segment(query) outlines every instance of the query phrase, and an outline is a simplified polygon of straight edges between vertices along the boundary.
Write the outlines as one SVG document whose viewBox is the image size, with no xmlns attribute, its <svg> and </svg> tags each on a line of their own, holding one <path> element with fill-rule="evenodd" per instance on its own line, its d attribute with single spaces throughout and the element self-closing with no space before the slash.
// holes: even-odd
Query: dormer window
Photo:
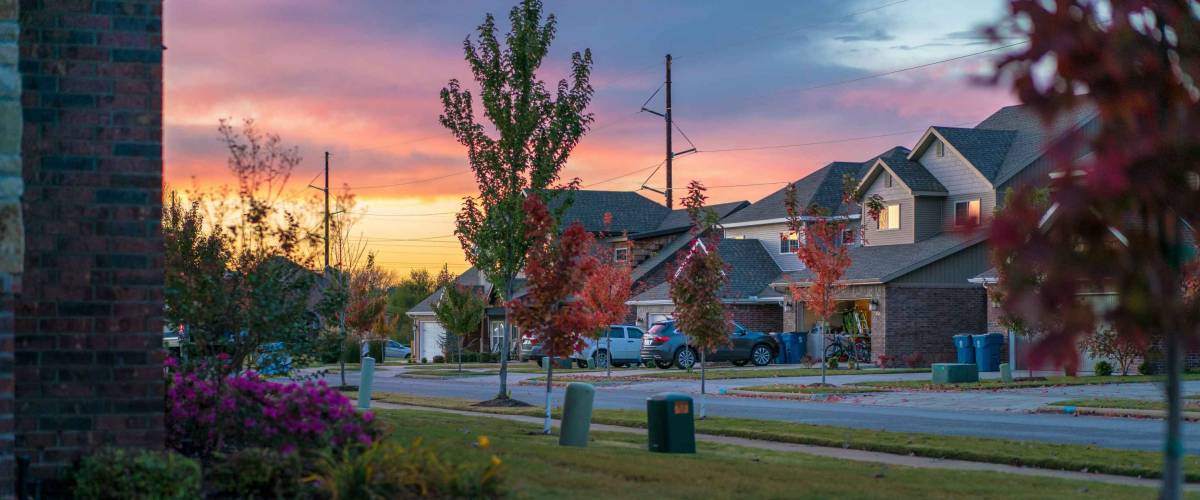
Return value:
<svg viewBox="0 0 1200 500">
<path fill-rule="evenodd" d="M 884 174 L 883 172 L 883 180 L 885 188 L 889 188 L 893 187 L 893 179 L 890 173 L 885 172 Z"/>
<path fill-rule="evenodd" d="M 937 140 L 934 144 L 935 156 L 940 158 L 944 156 L 945 152 L 944 145 L 944 141 Z"/>
<path fill-rule="evenodd" d="M 629 258 L 630 251 L 628 247 L 618 247 L 614 249 L 613 258 L 614 262 L 621 263 L 628 262 Z"/>
</svg>

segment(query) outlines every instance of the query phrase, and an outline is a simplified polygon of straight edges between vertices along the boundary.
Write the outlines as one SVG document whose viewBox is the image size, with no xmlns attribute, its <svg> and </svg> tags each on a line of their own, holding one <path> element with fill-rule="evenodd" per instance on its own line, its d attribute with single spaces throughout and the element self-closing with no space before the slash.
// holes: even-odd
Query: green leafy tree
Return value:
<svg viewBox="0 0 1200 500">
<path fill-rule="evenodd" d="M 729 343 L 729 334 L 732 329 L 732 322 L 720 299 L 720 291 L 728 281 L 725 264 L 719 254 L 718 247 L 721 232 L 718 223 L 719 217 L 715 211 L 705 206 L 707 198 L 703 184 L 693 180 L 688 187 L 688 195 L 683 201 L 693 224 L 693 230 L 697 237 L 690 250 L 676 269 L 668 274 L 671 298 L 676 307 L 674 312 L 678 329 L 686 334 L 690 344 L 698 350 L 701 365 L 701 397 L 699 417 L 705 419 L 706 371 L 705 354 Z"/>
<path fill-rule="evenodd" d="M 485 318 L 485 303 L 478 293 L 468 287 L 453 283 L 446 283 L 441 299 L 433 305 L 433 310 L 439 323 L 444 327 L 446 336 L 442 347 L 449 354 L 451 347 L 456 356 L 459 371 L 462 372 L 462 357 L 463 341 L 466 336 L 478 331 Z"/>
<path fill-rule="evenodd" d="M 471 92 L 452 79 L 440 94 L 444 110 L 439 120 L 465 148 L 478 185 L 479 195 L 466 198 L 456 221 L 456 233 L 469 261 L 486 276 L 507 301 L 514 297 L 516 275 L 522 270 L 529 247 L 523 201 L 528 194 L 548 201 L 554 193 L 561 169 L 594 118 L 585 111 L 594 93 L 589 81 L 592 63 L 590 50 L 571 55 L 571 74 L 551 91 L 536 75 L 556 33 L 556 18 L 552 15 L 542 18 L 542 3 L 536 0 L 526 0 L 510 11 L 511 32 L 500 42 L 494 17 L 489 13 L 477 30 L 478 41 L 464 40 L 465 58 L 479 88 L 483 115 L 497 132 L 493 138 L 478 120 Z M 507 398 L 507 367 L 512 344 L 512 322 L 505 320 L 498 400 Z"/>
<path fill-rule="evenodd" d="M 294 211 L 288 210 L 280 198 L 292 171 L 301 159 L 296 149 L 284 146 L 279 136 L 259 131 L 252 120 L 245 120 L 240 129 L 223 119 L 217 131 L 229 154 L 228 165 L 237 181 L 236 191 L 225 189 L 214 193 L 189 192 L 190 202 L 185 202 L 177 191 L 170 194 L 163 215 L 166 317 L 169 324 L 185 326 L 184 350 L 188 358 L 226 355 L 230 362 L 218 364 L 228 370 L 239 370 L 253 363 L 256 351 L 266 342 L 283 342 L 284 348 L 298 364 L 309 359 L 316 331 L 306 308 L 316 275 L 312 271 L 311 241 Z"/>
<path fill-rule="evenodd" d="M 406 313 L 413 307 L 447 283 L 451 281 L 447 267 L 443 266 L 441 273 L 436 276 L 426 269 L 411 269 L 408 275 L 400 279 L 398 283 L 389 290 L 387 308 L 388 314 L 397 319 L 397 325 L 394 335 L 397 341 L 410 345 L 413 337 L 414 325 L 412 318 L 408 317 Z M 442 275 L 446 277 L 445 281 L 441 280 Z"/>
</svg>

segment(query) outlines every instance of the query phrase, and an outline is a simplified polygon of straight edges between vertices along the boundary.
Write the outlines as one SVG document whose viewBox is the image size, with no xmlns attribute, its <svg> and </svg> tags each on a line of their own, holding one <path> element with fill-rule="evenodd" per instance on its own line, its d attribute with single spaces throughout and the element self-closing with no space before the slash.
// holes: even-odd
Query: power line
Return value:
<svg viewBox="0 0 1200 500">
<path fill-rule="evenodd" d="M 862 81 L 892 75 L 917 69 L 919 69 L 989 53 L 1010 48 L 1029 43 L 1025 40 L 1010 44 L 948 58 L 917 65 L 879 73 L 872 74 L 850 79 L 836 81 L 803 88 L 795 92 L 804 92 Z"/>
<path fill-rule="evenodd" d="M 463 171 L 444 175 L 395 183 L 374 185 L 358 186 L 348 186 L 351 190 L 358 189 L 377 189 L 401 186 L 434 181 L 468 174 L 473 172 L 471 171 Z"/>
<path fill-rule="evenodd" d="M 589 188 L 617 180 L 653 168 L 659 167 L 666 161 L 664 160 L 656 164 L 630 171 L 607 179 L 581 186 L 581 188 Z"/>
<path fill-rule="evenodd" d="M 733 147 L 700 150 L 699 153 L 714 153 L 763 150 L 782 149 L 822 145 L 850 142 L 903 135 L 924 132 L 927 128 L 916 129 L 880 134 L 827 140 L 797 143 L 755 146 Z M 952 126 L 958 126 L 976 123 L 974 121 L 949 125 Z"/>
<path fill-rule="evenodd" d="M 356 215 L 370 217 L 428 217 L 435 216 L 454 215 L 459 212 L 437 212 L 427 213 L 405 214 L 395 214 L 383 213 L 383 214 L 364 212 L 351 212 L 351 214 Z"/>
</svg>

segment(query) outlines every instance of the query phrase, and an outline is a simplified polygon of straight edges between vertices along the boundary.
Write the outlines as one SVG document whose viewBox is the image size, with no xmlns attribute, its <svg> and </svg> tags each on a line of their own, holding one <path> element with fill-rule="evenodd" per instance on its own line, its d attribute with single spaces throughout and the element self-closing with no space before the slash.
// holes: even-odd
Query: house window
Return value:
<svg viewBox="0 0 1200 500">
<path fill-rule="evenodd" d="M 857 230 L 850 228 L 842 230 L 842 235 L 841 241 L 842 245 L 847 246 L 852 246 L 857 244 Z"/>
<path fill-rule="evenodd" d="M 894 230 L 900 228 L 900 204 L 889 204 L 884 207 L 880 213 L 878 223 L 878 230 Z"/>
<path fill-rule="evenodd" d="M 935 155 L 937 157 L 944 157 L 945 152 L 944 149 L 944 142 L 939 140 L 934 143 Z"/>
<path fill-rule="evenodd" d="M 890 173 L 885 173 L 883 174 L 884 180 L 884 186 L 888 188 L 894 187 L 893 186 L 893 179 Z"/>
<path fill-rule="evenodd" d="M 974 226 L 979 224 L 980 220 L 980 200 L 971 200 L 967 201 L 955 202 L 955 226 Z"/>
<path fill-rule="evenodd" d="M 614 249 L 613 258 L 614 262 L 623 263 L 629 261 L 629 255 L 630 251 L 628 247 L 619 247 Z"/>
<path fill-rule="evenodd" d="M 797 253 L 799 245 L 799 238 L 796 232 L 789 232 L 785 233 L 780 233 L 780 248 L 779 252 L 782 254 L 792 254 Z"/>
</svg>

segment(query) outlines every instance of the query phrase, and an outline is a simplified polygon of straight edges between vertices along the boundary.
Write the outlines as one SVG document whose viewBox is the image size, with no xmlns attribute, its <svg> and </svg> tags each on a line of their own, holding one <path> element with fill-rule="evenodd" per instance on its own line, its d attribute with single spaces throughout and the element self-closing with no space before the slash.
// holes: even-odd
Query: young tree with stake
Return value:
<svg viewBox="0 0 1200 500">
<path fill-rule="evenodd" d="M 840 281 L 852 262 L 848 247 L 842 239 L 847 226 L 846 220 L 830 218 L 827 212 L 817 207 L 799 208 L 794 184 L 789 184 L 785 193 L 785 204 L 791 231 L 798 236 L 797 257 L 811 273 L 812 277 L 806 285 L 791 283 L 789 288 L 794 301 L 814 313 L 821 323 L 823 336 L 827 334 L 829 322 L 837 307 L 836 294 L 846 286 Z M 824 354 L 825 347 L 822 341 L 821 372 L 821 384 L 826 385 L 826 360 Z"/>
<path fill-rule="evenodd" d="M 718 225 L 719 217 L 715 211 L 705 206 L 707 198 L 703 184 L 693 180 L 688 187 L 688 196 L 682 201 L 691 219 L 696 238 L 676 270 L 668 274 L 671 298 L 675 306 L 675 316 L 678 330 L 686 334 L 689 340 L 689 347 L 694 346 L 699 352 L 701 367 L 701 392 L 698 418 L 706 418 L 705 396 L 706 392 L 706 353 L 728 344 L 732 323 L 720 299 L 720 291 L 728 281 L 727 268 L 718 251 L 720 232 Z"/>
<path fill-rule="evenodd" d="M 595 239 L 578 223 L 572 224 L 559 234 L 555 219 L 541 199 L 530 195 L 523 203 L 527 214 L 528 236 L 530 243 L 525 272 L 528 282 L 527 294 L 508 302 L 512 317 L 534 340 L 542 345 L 543 351 L 551 360 L 547 367 L 544 432 L 549 435 L 551 422 L 551 396 L 554 359 L 569 357 L 584 346 L 583 335 L 592 332 L 601 326 L 596 322 L 605 318 L 590 313 L 584 301 L 577 299 L 597 263 L 591 251 Z"/>
<path fill-rule="evenodd" d="M 991 225 L 990 239 L 1003 293 L 1002 308 L 1042 334 L 1032 354 L 1036 361 L 1071 363 L 1078 357 L 1078 339 L 1092 335 L 1100 321 L 1137 343 L 1160 337 L 1165 347 L 1167 418 L 1161 499 L 1181 498 L 1183 448 L 1180 383 L 1185 346 L 1200 337 L 1200 301 L 1189 284 L 1194 282 L 1196 266 L 1188 263 L 1200 218 L 1200 105 L 1200 20 L 1193 1 L 1159 0 L 1111 2 L 1011 0 L 1009 20 L 990 30 L 995 38 L 1028 37 L 1028 45 L 998 62 L 997 81 L 1010 81 L 1020 100 L 1034 107 L 1047 122 L 1088 102 L 1098 111 L 1097 124 L 1049 147 L 1055 168 L 1050 191 L 1051 216 L 1036 206 L 1031 186 L 1017 191 Z M 1098 315 L 1079 295 L 1097 289 L 1116 293 L 1120 299 L 1114 307 Z M 1085 145 L 1091 154 L 1079 157 Z"/>
<path fill-rule="evenodd" d="M 445 347 L 453 346 L 457 357 L 458 371 L 462 372 L 462 361 L 461 354 L 463 341 L 465 337 L 477 331 L 485 318 L 485 305 L 483 299 L 474 291 L 467 287 L 452 282 L 446 284 L 442 297 L 432 308 L 438 321 L 445 328 L 447 336 Z"/>
<path fill-rule="evenodd" d="M 536 76 L 556 32 L 556 18 L 550 14 L 543 22 L 541 1 L 525 0 L 510 11 L 511 32 L 500 42 L 494 17 L 489 13 L 477 30 L 478 39 L 464 41 L 466 60 L 480 89 L 483 116 L 489 120 L 499 136 L 491 137 L 477 120 L 471 93 L 453 79 L 440 93 L 444 111 L 439 120 L 466 149 L 480 191 L 477 196 L 467 197 L 456 221 L 456 232 L 468 259 L 500 291 L 505 301 L 513 299 L 515 277 L 523 269 L 529 248 L 523 203 L 528 194 L 547 200 L 568 157 L 594 118 L 586 110 L 594 92 L 589 82 L 592 60 L 590 51 L 572 53 L 570 81 L 562 79 L 552 91 Z M 506 320 L 503 334 L 498 403 L 507 400 L 507 368 L 512 342 L 511 322 Z"/>
</svg>

